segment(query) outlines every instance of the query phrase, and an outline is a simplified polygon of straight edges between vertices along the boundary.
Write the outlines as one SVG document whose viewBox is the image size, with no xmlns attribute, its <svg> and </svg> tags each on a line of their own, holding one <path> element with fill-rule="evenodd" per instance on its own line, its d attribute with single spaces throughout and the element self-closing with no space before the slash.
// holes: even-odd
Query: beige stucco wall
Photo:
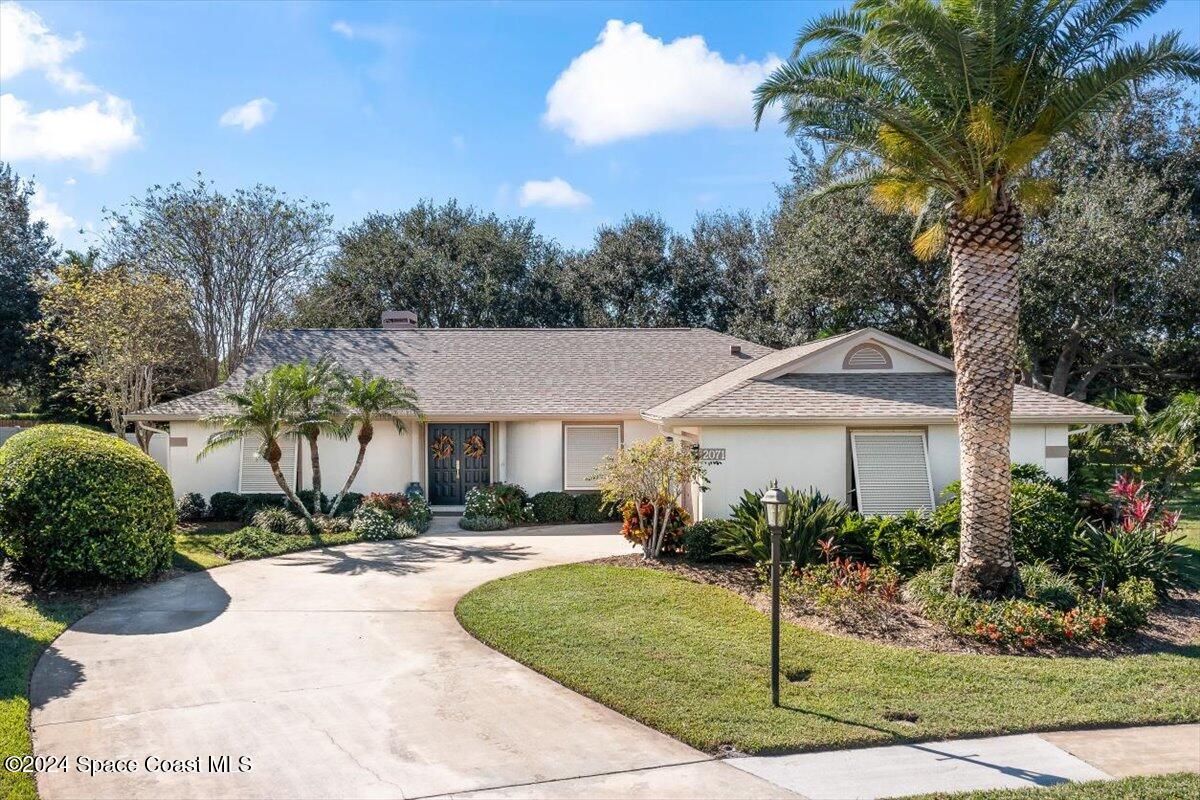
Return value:
<svg viewBox="0 0 1200 800">
<path fill-rule="evenodd" d="M 543 491 L 562 490 L 562 422 L 558 420 L 531 420 L 527 421 L 511 421 L 507 424 L 506 447 L 507 480 L 522 486 L 531 494 Z"/>
<path fill-rule="evenodd" d="M 350 490 L 357 492 L 402 492 L 413 478 L 412 449 L 415 438 L 420 437 L 420 426 L 414 423 L 406 423 L 406 431 L 401 435 L 390 422 L 375 425 L 373 438 L 366 451 L 363 463 Z M 347 440 L 340 440 L 327 436 L 320 437 L 318 443 L 322 469 L 323 493 L 332 495 L 339 491 L 353 466 L 358 451 L 357 428 Z M 307 441 L 301 444 L 301 462 L 302 488 L 311 488 L 311 473 Z"/>
<path fill-rule="evenodd" d="M 186 439 L 186 445 L 169 447 L 169 474 L 177 497 L 190 492 L 198 492 L 208 499 L 213 494 L 220 491 L 238 491 L 240 449 L 237 444 L 231 444 L 213 451 L 197 462 L 197 457 L 207 441 L 208 436 L 216 430 L 198 422 L 176 421 L 170 424 L 171 438 L 178 440 Z"/>
<path fill-rule="evenodd" d="M 525 420 L 505 422 L 505 444 L 504 455 L 506 480 L 520 485 L 531 494 L 543 491 L 559 491 L 563 489 L 563 420 Z M 658 425 L 641 420 L 625 420 L 623 424 L 623 442 L 628 444 L 652 438 L 660 433 Z"/>
<path fill-rule="evenodd" d="M 827 495 L 845 501 L 847 497 L 849 458 L 847 444 L 847 428 L 839 426 L 719 426 L 701 428 L 700 435 L 702 448 L 726 448 L 726 462 L 709 468 L 710 487 L 701 497 L 701 515 L 706 518 L 726 518 L 730 504 L 737 500 L 745 489 L 761 489 L 777 478 L 781 486 L 801 488 L 815 487 Z M 1013 463 L 1029 463 L 1041 466 L 1052 476 L 1066 479 L 1067 458 L 1046 458 L 1046 446 L 1067 446 L 1067 425 L 1013 425 L 1011 441 Z M 956 425 L 928 426 L 928 452 L 935 497 L 939 498 L 944 487 L 959 478 L 958 438 Z"/>
<path fill-rule="evenodd" d="M 761 489 L 777 478 L 780 486 L 802 488 L 813 487 L 834 498 L 845 501 L 847 484 L 846 432 L 843 426 L 722 426 L 701 428 L 700 443 L 703 448 L 726 448 L 726 460 L 708 468 L 710 487 L 700 498 L 700 511 L 703 518 L 726 518 L 731 504 L 737 500 L 745 489 Z"/>
<path fill-rule="evenodd" d="M 213 451 L 199 461 L 195 459 L 214 429 L 197 422 L 174 421 L 171 426 L 171 437 L 178 440 L 185 437 L 187 445 L 169 447 L 169 471 L 176 496 L 195 491 L 208 498 L 217 491 L 238 491 L 240 448 L 236 443 Z M 401 492 L 412 478 L 411 451 L 413 436 L 408 433 L 401 435 L 390 425 L 379 425 L 367 450 L 363 465 L 351 489 L 358 492 Z M 326 436 L 319 440 L 324 492 L 331 495 L 340 489 L 356 458 L 358 446 L 356 432 L 345 441 Z M 310 488 L 310 474 L 307 446 L 305 442 L 301 448 L 301 462 L 302 488 Z"/>
<path fill-rule="evenodd" d="M 1012 463 L 1034 464 L 1043 467 L 1051 476 L 1066 479 L 1068 475 L 1068 458 L 1046 458 L 1046 447 L 1067 447 L 1067 425 L 1048 425 L 1014 424 L 1011 431 L 1010 450 Z M 945 486 L 959 478 L 959 461 L 957 427 L 952 425 L 929 426 L 928 442 L 931 472 L 936 496 L 940 495 Z"/>
</svg>

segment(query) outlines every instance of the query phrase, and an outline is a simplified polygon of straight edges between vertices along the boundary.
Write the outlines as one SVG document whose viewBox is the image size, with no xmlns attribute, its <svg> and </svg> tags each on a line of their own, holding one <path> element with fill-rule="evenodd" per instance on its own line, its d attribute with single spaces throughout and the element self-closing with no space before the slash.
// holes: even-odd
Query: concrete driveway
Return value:
<svg viewBox="0 0 1200 800">
<path fill-rule="evenodd" d="M 476 585 L 522 570 L 629 551 L 611 526 L 575 526 L 484 535 L 447 531 L 404 542 L 365 543 L 245 562 L 147 587 L 110 602 L 66 631 L 39 661 L 31 686 L 34 753 L 70 759 L 67 770 L 51 769 L 38 777 L 42 798 L 394 797 L 466 796 L 477 797 L 775 797 L 792 795 L 574 693 L 474 641 L 457 623 L 452 612 L 458 597 Z M 105 762 L 94 776 L 79 771 L 81 756 Z"/>
</svg>

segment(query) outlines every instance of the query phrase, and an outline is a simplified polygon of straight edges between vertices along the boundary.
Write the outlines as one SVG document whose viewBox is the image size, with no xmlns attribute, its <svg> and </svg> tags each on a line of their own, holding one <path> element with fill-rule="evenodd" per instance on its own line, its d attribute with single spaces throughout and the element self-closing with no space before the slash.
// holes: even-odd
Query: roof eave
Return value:
<svg viewBox="0 0 1200 800">
<path fill-rule="evenodd" d="M 645 420 L 666 426 L 741 425 L 793 425 L 800 426 L 833 425 L 905 426 L 939 424 L 957 424 L 957 416 L 952 414 L 936 415 L 841 417 L 837 416 L 823 417 L 769 416 L 715 417 L 692 416 L 656 418 L 643 414 Z M 1026 424 L 1126 424 L 1134 419 L 1128 415 L 1108 414 L 1087 415 L 1083 414 L 1061 415 L 1015 415 L 1010 418 L 1013 423 Z"/>
</svg>

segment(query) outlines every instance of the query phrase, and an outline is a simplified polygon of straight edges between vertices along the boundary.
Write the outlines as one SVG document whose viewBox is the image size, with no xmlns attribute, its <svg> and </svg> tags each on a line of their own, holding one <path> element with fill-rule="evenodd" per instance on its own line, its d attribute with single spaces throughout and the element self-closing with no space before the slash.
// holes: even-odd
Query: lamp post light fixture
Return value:
<svg viewBox="0 0 1200 800">
<path fill-rule="evenodd" d="M 772 703 L 774 707 L 779 707 L 780 647 L 780 585 L 782 517 L 787 501 L 785 493 L 778 488 L 777 482 L 773 482 L 761 499 L 764 508 L 771 539 L 771 685 Z"/>
</svg>

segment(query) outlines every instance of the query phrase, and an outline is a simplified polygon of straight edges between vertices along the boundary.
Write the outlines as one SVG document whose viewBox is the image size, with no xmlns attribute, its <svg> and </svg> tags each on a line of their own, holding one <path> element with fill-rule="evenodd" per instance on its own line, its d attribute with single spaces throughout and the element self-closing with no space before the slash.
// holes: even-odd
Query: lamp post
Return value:
<svg viewBox="0 0 1200 800">
<path fill-rule="evenodd" d="M 779 707 L 780 643 L 780 606 L 781 516 L 787 500 L 784 492 L 778 488 L 777 482 L 773 482 L 764 494 L 761 501 L 764 508 L 771 539 L 771 683 L 772 703 L 774 707 Z"/>
</svg>

